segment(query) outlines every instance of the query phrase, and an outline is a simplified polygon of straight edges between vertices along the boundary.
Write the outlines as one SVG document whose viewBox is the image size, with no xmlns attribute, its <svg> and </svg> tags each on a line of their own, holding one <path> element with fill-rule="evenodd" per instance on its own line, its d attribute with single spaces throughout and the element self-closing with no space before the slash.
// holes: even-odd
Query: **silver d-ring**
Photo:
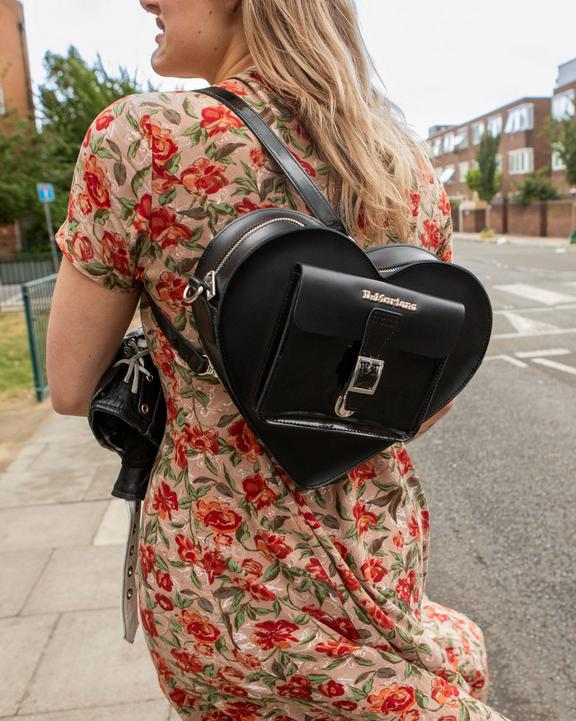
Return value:
<svg viewBox="0 0 576 721">
<path fill-rule="evenodd" d="M 188 284 L 184 290 L 182 298 L 184 304 L 192 304 L 204 291 L 204 286 L 200 284 L 191 296 L 190 294 L 192 288 Z"/>
</svg>

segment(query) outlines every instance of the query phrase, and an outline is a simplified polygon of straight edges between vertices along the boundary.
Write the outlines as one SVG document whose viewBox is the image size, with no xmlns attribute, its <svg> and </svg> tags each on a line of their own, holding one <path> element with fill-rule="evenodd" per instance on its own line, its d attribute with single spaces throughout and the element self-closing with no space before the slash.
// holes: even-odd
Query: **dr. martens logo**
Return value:
<svg viewBox="0 0 576 721">
<path fill-rule="evenodd" d="M 362 298 L 365 299 L 382 303 L 397 307 L 411 311 L 417 311 L 418 307 L 416 303 L 412 303 L 405 301 L 398 297 L 390 297 L 383 293 L 373 292 L 367 289 L 362 289 Z"/>
</svg>

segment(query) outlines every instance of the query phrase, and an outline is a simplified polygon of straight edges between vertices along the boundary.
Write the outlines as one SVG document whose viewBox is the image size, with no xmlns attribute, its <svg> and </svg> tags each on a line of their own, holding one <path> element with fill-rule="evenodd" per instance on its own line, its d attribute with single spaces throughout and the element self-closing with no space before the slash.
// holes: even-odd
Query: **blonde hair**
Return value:
<svg viewBox="0 0 576 721">
<path fill-rule="evenodd" d="M 363 42 L 354 0 L 243 0 L 243 22 L 247 43 L 257 71 L 285 105 L 292 108 L 310 135 L 320 158 L 334 170 L 337 178 L 328 177 L 327 195 L 351 236 L 365 246 L 387 241 L 381 237 L 397 242 L 407 242 L 410 231 L 410 193 L 418 177 L 431 172 L 430 155 L 425 144 L 407 125 L 403 112 L 372 83 L 373 75 L 382 81 Z"/>
</svg>

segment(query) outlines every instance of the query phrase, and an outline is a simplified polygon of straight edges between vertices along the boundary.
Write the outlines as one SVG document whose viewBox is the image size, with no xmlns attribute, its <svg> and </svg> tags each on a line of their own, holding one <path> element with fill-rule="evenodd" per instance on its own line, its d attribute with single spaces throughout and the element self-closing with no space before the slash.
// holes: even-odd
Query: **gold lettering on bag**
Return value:
<svg viewBox="0 0 576 721">
<path fill-rule="evenodd" d="M 385 293 L 373 292 L 367 289 L 362 289 L 362 298 L 365 299 L 382 303 L 397 307 L 411 311 L 417 311 L 418 307 L 417 303 L 411 303 L 400 298 L 387 296 Z"/>
</svg>

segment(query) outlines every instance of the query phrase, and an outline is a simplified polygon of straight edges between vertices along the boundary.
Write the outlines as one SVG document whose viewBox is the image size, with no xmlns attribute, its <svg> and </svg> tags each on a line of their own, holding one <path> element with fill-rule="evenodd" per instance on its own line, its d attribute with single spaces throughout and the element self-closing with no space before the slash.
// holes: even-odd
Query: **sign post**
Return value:
<svg viewBox="0 0 576 721">
<path fill-rule="evenodd" d="M 50 241 L 54 271 L 58 273 L 59 263 L 57 249 L 51 215 L 50 205 L 55 199 L 55 191 L 53 185 L 48 183 L 38 183 L 36 187 L 39 200 L 43 203 L 46 220 L 46 223 Z"/>
</svg>

